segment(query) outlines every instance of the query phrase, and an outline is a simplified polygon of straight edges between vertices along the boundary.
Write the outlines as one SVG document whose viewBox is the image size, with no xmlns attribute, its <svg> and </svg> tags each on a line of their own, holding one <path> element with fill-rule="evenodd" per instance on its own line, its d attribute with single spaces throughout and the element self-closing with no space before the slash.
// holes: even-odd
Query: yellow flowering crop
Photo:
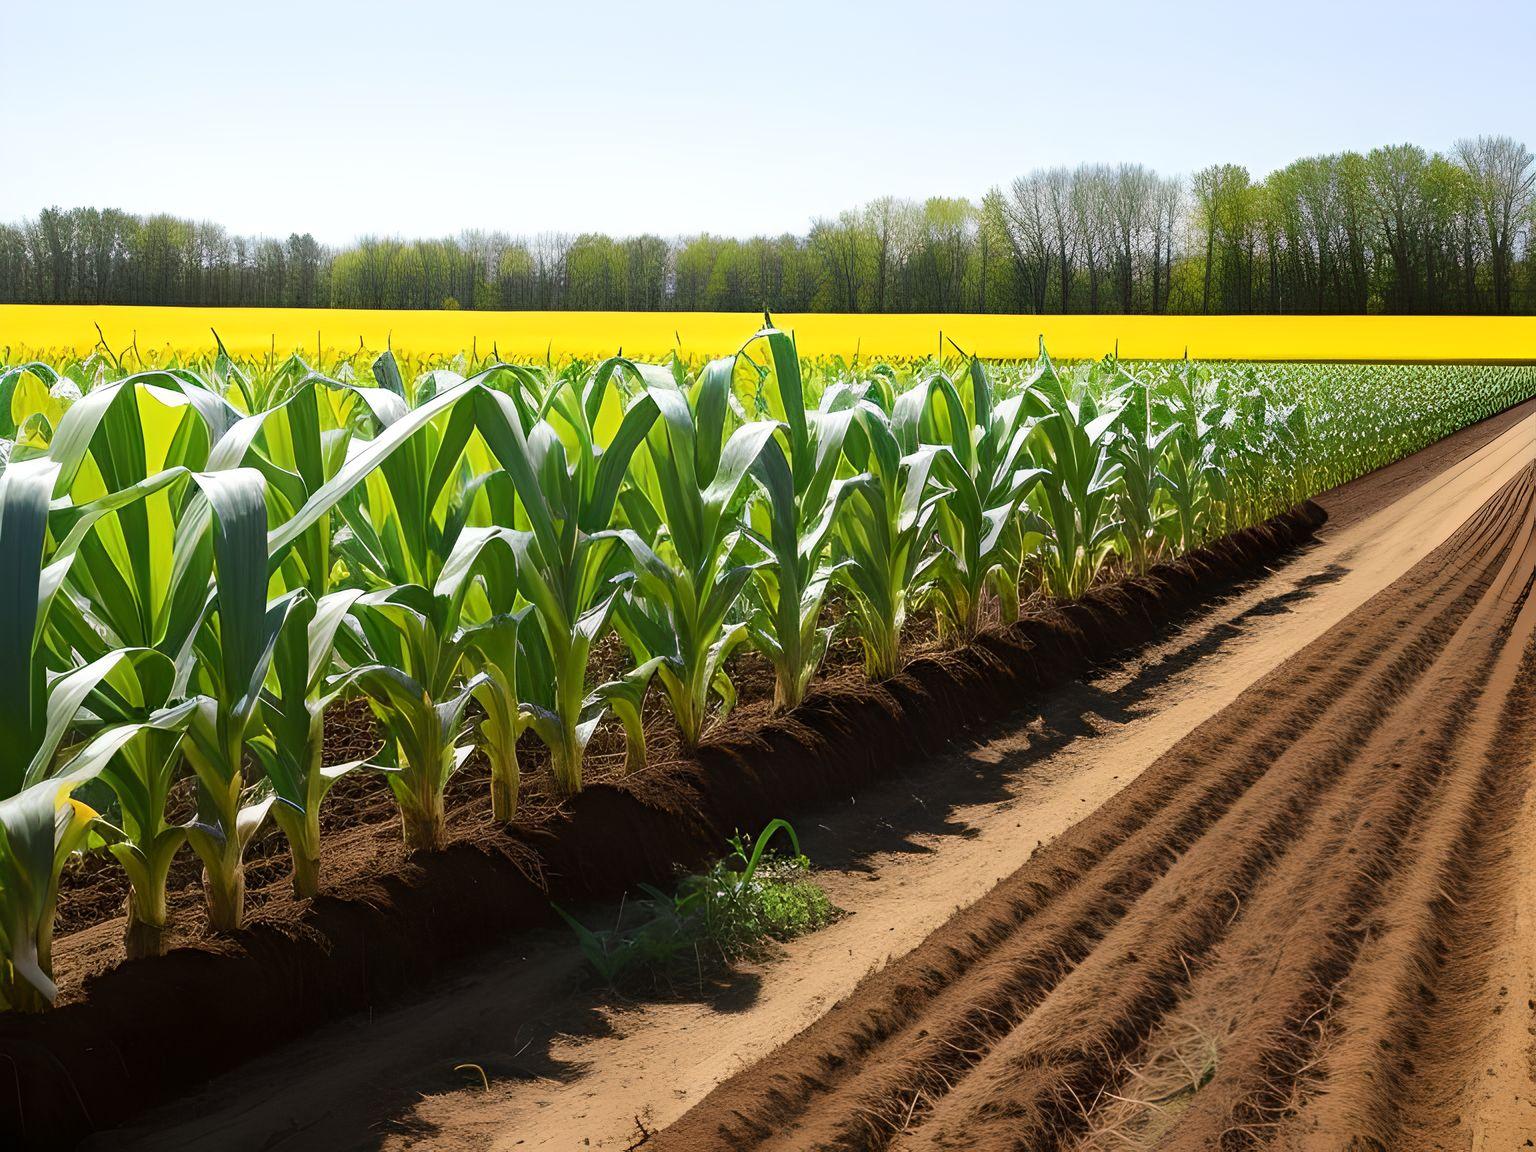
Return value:
<svg viewBox="0 0 1536 1152">
<path fill-rule="evenodd" d="M 692 359 L 732 353 L 761 325 L 760 315 L 727 313 L 393 311 L 385 310 L 2 305 L 0 309 L 0 347 L 84 353 L 98 344 L 97 325 L 111 348 L 120 352 L 135 341 L 142 352 L 207 352 L 215 328 L 232 354 L 346 352 L 362 348 L 436 357 L 474 351 L 514 360 L 605 356 L 618 351 L 653 360 L 677 350 Z M 1062 359 L 1093 359 L 1115 350 L 1130 359 L 1201 359 L 1365 361 L 1536 362 L 1536 317 L 869 315 L 775 315 L 777 325 L 795 331 L 801 355 L 904 359 L 959 349 L 993 359 L 1033 358 L 1042 335 L 1051 354 Z"/>
</svg>

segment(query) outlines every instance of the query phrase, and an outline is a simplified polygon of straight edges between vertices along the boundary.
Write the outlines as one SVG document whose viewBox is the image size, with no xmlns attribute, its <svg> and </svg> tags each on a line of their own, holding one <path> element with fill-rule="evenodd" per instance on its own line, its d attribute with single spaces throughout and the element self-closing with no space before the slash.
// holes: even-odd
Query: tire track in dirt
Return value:
<svg viewBox="0 0 1536 1152">
<path fill-rule="evenodd" d="M 1484 1131 L 1518 1136 L 1525 1119 L 1511 1111 L 1530 1091 L 1529 985 L 1509 936 L 1517 879 L 1512 862 L 1536 735 L 1528 654 L 1536 627 L 1536 469 L 1525 469 L 1482 506 L 1439 549 L 1166 753 L 1139 780 L 761 1064 L 730 1080 L 653 1142 L 658 1149 L 1242 1148 L 1266 1145 L 1399 1150 L 1467 1146 L 1461 1112 L 1475 1112 Z M 1133 1103 L 1181 1029 L 1207 1035 L 1212 1057 L 1182 1089 Z M 1503 1094 L 1469 1094 L 1491 1034 L 1509 1051 Z M 1486 991 L 1502 956 L 1514 982 Z"/>
</svg>

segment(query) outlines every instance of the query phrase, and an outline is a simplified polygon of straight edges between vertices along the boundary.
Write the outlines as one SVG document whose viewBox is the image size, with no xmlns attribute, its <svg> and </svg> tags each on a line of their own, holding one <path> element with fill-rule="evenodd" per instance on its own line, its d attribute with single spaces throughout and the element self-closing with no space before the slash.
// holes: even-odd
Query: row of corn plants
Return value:
<svg viewBox="0 0 1536 1152">
<path fill-rule="evenodd" d="M 859 641 L 872 680 L 896 674 L 908 617 L 931 611 L 944 638 L 962 643 L 988 619 L 1016 619 L 1022 591 L 1074 598 L 1107 571 L 1133 572 L 1283 510 L 1308 495 L 1536 392 L 1531 370 L 1166 364 L 983 364 L 802 364 L 791 336 L 767 326 L 734 356 L 706 363 L 466 364 L 406 374 L 389 352 L 369 364 L 239 363 L 226 354 L 131 371 L 105 350 L 66 365 L 30 361 L 0 371 L 0 731 L 0 1001 L 38 1011 L 57 997 L 49 959 L 61 871 L 73 852 L 109 852 L 130 882 L 125 948 L 152 956 L 167 946 L 167 873 L 183 850 L 201 861 L 208 924 L 232 932 L 245 918 L 245 851 L 272 824 L 291 847 L 293 891 L 313 896 L 322 881 L 321 809 L 333 784 L 351 771 L 382 772 L 398 804 L 405 844 L 429 852 L 445 843 L 444 786 L 477 749 L 490 765 L 490 808 L 498 821 L 517 816 L 520 742 L 543 743 L 557 792 L 579 791 L 588 741 L 608 716 L 623 727 L 628 771 L 645 765 L 645 694 L 658 691 L 690 747 L 732 708 L 731 654 L 751 646 L 773 667 L 775 707 L 791 710 L 804 698 L 837 624 Z M 341 699 L 365 699 L 385 739 L 368 762 L 324 762 L 327 711 Z M 633 658 L 622 676 L 594 684 L 593 649 L 615 633 Z M 195 792 L 194 815 L 172 819 L 176 789 Z"/>
</svg>

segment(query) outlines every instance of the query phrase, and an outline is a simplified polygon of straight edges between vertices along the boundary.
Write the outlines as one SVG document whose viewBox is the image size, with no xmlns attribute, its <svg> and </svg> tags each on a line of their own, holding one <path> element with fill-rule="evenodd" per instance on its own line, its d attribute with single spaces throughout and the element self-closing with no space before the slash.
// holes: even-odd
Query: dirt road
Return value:
<svg viewBox="0 0 1536 1152">
<path fill-rule="evenodd" d="M 579 961 L 561 936 L 539 936 L 492 955 L 413 1005 L 331 1028 L 91 1145 L 100 1148 L 623 1148 L 664 1126 L 645 1148 L 1213 1148 L 1257 1146 L 1516 1149 L 1535 1133 L 1530 1033 L 1536 949 L 1531 860 L 1531 677 L 1523 661 L 1536 616 L 1526 597 L 1536 566 L 1536 417 L 1525 411 L 1431 454 L 1335 494 L 1334 521 L 1320 545 L 1131 663 L 1059 694 L 902 780 L 800 823 L 803 838 L 847 917 L 708 1002 L 598 1007 L 572 984 Z"/>
</svg>

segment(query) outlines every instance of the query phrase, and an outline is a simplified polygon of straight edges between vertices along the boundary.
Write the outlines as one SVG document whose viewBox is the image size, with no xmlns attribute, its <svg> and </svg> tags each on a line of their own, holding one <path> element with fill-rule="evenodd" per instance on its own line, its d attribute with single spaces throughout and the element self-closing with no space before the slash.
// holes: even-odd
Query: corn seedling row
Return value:
<svg viewBox="0 0 1536 1152">
<path fill-rule="evenodd" d="M 0 631 L 0 1002 L 37 1011 L 56 998 L 49 957 L 61 869 L 75 851 L 110 852 L 131 882 L 126 945 L 132 956 L 164 950 L 170 864 L 185 848 L 202 862 L 209 924 L 226 932 L 243 923 L 246 847 L 270 821 L 290 843 L 295 893 L 313 896 L 323 877 L 319 812 L 334 782 L 350 771 L 385 774 L 410 848 L 430 852 L 445 843 L 444 786 L 476 749 L 488 760 L 493 817 L 514 820 L 520 784 L 518 743 L 528 735 L 547 746 L 556 791 L 580 790 L 587 744 L 609 715 L 624 728 L 628 771 L 646 763 L 642 707 L 653 682 L 690 747 L 724 718 L 735 700 L 730 655 L 750 645 L 772 666 L 776 708 L 803 700 L 837 625 L 861 643 L 871 680 L 899 671 L 902 630 L 915 612 L 933 612 L 942 636 L 961 643 L 987 618 L 1016 619 L 1022 590 L 1072 599 L 1109 571 L 1137 572 L 1250 524 L 1536 393 L 1536 371 L 1524 368 L 1090 363 L 938 361 L 871 364 L 801 360 L 792 336 L 767 326 L 731 358 L 654 366 L 624 358 L 517 366 L 486 359 L 407 369 L 391 354 L 323 363 L 184 356 L 130 371 L 105 348 L 82 359 L 0 366 L 0 560 L 6 605 Z M 326 711 L 344 699 L 366 700 L 385 738 L 368 762 L 323 763 Z M 593 683 L 593 650 L 613 632 L 630 652 L 631 666 L 615 679 Z M 185 781 L 196 791 L 195 813 L 172 821 L 168 798 Z"/>
</svg>

